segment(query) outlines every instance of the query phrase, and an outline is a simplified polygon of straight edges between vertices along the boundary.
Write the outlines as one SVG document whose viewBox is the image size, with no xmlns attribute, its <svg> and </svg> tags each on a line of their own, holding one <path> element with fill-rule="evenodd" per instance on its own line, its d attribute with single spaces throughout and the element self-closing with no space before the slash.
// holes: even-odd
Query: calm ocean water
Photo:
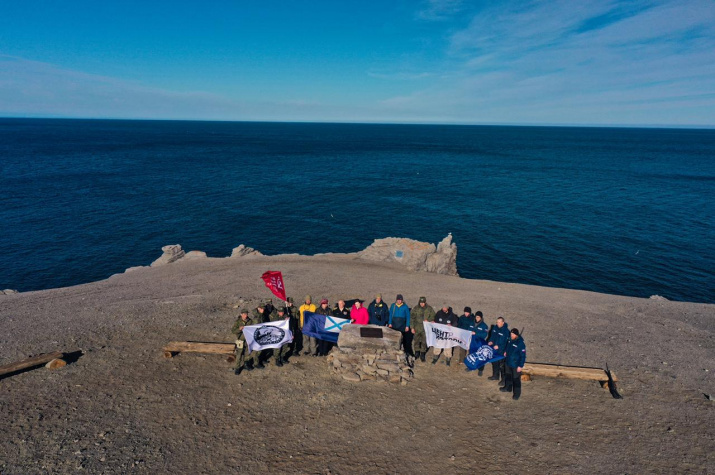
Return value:
<svg viewBox="0 0 715 475">
<path fill-rule="evenodd" d="M 0 119 L 0 287 L 29 291 L 101 280 L 130 266 L 147 265 L 160 255 L 162 245 L 179 243 L 187 250 L 202 250 L 215 257 L 227 256 L 241 242 L 268 254 L 358 251 L 379 237 L 398 236 L 436 243 L 451 231 L 459 248 L 458 267 L 463 277 L 580 289 L 643 297 L 657 294 L 676 300 L 715 302 L 715 130 L 462 126 L 314 124 Z"/>
</svg>

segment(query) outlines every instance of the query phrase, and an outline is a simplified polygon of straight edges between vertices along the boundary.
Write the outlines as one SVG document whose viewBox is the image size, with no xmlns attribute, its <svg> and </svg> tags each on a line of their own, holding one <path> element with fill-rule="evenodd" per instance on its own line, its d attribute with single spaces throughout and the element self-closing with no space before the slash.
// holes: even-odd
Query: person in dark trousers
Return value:
<svg viewBox="0 0 715 475">
<path fill-rule="evenodd" d="M 471 332 L 473 336 L 476 335 L 476 323 L 475 316 L 471 312 L 471 307 L 468 306 L 464 308 L 464 314 L 458 318 L 457 327 Z M 455 347 L 457 362 L 460 365 L 464 364 L 464 359 L 468 353 L 468 350 L 466 350 L 460 346 Z"/>
<path fill-rule="evenodd" d="M 388 305 L 382 300 L 382 294 L 377 294 L 374 300 L 369 304 L 368 308 L 369 320 L 369 324 L 384 326 L 388 325 L 389 318 L 390 314 Z"/>
<path fill-rule="evenodd" d="M 391 304 L 389 314 L 388 328 L 389 327 L 402 333 L 402 343 L 405 353 L 413 356 L 412 345 L 412 334 L 410 330 L 411 319 L 409 306 L 405 303 L 402 294 L 397 294 L 395 302 Z"/>
<path fill-rule="evenodd" d="M 509 340 L 509 329 L 503 317 L 498 317 L 495 325 L 492 325 L 487 343 L 498 353 L 503 353 Z M 493 375 L 487 379 L 500 381 L 503 371 L 502 366 L 503 360 L 491 364 Z"/>
<path fill-rule="evenodd" d="M 521 373 L 526 360 L 526 349 L 525 344 L 517 328 L 512 328 L 510 334 L 511 341 L 507 344 L 505 363 L 506 368 L 505 385 L 500 391 L 505 392 L 513 392 L 513 400 L 519 400 L 521 393 Z"/>
<path fill-rule="evenodd" d="M 475 321 L 476 325 L 475 328 L 475 332 L 473 338 L 481 339 L 487 342 L 489 334 L 489 328 L 487 324 L 483 320 L 483 314 L 480 310 L 475 313 Z M 483 376 L 484 365 L 478 369 L 478 376 Z"/>
<path fill-rule="evenodd" d="M 324 340 L 318 340 L 318 352 L 316 356 L 324 356 L 328 354 L 333 345 L 332 343 Z M 318 308 L 317 308 L 315 313 L 322 315 L 328 316 L 332 316 L 332 311 L 329 307 L 329 303 L 328 299 L 322 299 Z"/>
<path fill-rule="evenodd" d="M 435 315 L 433 322 L 450 326 L 456 326 L 459 318 L 453 313 L 452 308 L 445 303 L 439 311 Z M 444 353 L 446 360 L 445 362 L 447 366 L 450 366 L 453 349 L 452 347 L 443 349 L 435 347 L 433 349 L 434 358 L 433 356 L 432 364 L 436 364 L 441 354 Z"/>
</svg>

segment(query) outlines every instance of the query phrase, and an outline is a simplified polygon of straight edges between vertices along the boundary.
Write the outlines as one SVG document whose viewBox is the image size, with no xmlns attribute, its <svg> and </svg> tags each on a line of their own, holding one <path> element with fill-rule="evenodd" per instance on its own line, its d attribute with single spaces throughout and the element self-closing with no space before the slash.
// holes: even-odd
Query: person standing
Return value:
<svg viewBox="0 0 715 475">
<path fill-rule="evenodd" d="M 358 325 L 364 325 L 368 324 L 369 320 L 369 315 L 367 310 L 362 304 L 363 302 L 359 299 L 357 299 L 354 304 L 350 312 L 351 323 Z"/>
<path fill-rule="evenodd" d="M 487 341 L 489 333 L 489 328 L 487 324 L 483 320 L 483 314 L 480 310 L 475 313 L 475 320 L 476 324 L 475 329 L 475 333 L 473 334 L 473 338 L 481 339 Z M 483 375 L 484 366 L 481 366 L 478 370 L 478 377 Z"/>
<path fill-rule="evenodd" d="M 388 327 L 401 332 L 403 337 L 402 342 L 403 348 L 406 354 L 412 355 L 412 344 L 411 346 L 412 334 L 409 325 L 411 324 L 410 319 L 410 309 L 404 301 L 402 294 L 397 294 L 395 302 L 391 304 L 389 314 Z"/>
<path fill-rule="evenodd" d="M 293 335 L 293 341 L 290 345 L 290 356 L 299 356 L 300 350 L 299 346 L 302 344 L 302 333 L 300 327 L 300 312 L 294 305 L 293 298 L 288 296 L 285 303 L 286 313 L 290 319 L 290 328 Z"/>
<path fill-rule="evenodd" d="M 456 326 L 458 319 L 449 306 L 445 302 L 442 307 L 435 315 L 434 323 L 437 323 L 450 326 Z M 436 364 L 441 354 L 444 353 L 446 360 L 446 365 L 450 366 L 453 351 L 452 347 L 443 349 L 435 347 L 433 349 L 434 356 L 432 364 Z"/>
<path fill-rule="evenodd" d="M 239 318 L 237 319 L 232 328 L 232 333 L 236 335 L 236 347 L 235 351 L 236 355 L 236 363 L 234 367 L 234 374 L 239 375 L 245 368 L 248 372 L 254 369 L 254 363 L 258 354 L 257 352 L 253 352 L 250 356 L 248 354 L 249 350 L 243 332 L 244 327 L 253 324 L 252 320 L 249 316 L 249 310 L 245 308 L 241 310 Z"/>
<path fill-rule="evenodd" d="M 457 327 L 464 330 L 470 331 L 472 335 L 472 338 L 474 338 L 476 334 L 476 323 L 475 316 L 471 314 L 471 307 L 468 306 L 464 308 L 464 314 L 458 318 Z M 456 350 L 457 363 L 460 365 L 464 364 L 464 359 L 469 351 L 459 346 L 455 348 Z"/>
<path fill-rule="evenodd" d="M 500 316 L 497 319 L 496 324 L 491 326 L 489 337 L 487 341 L 488 345 L 492 347 L 497 353 L 501 354 L 505 351 L 507 342 L 509 341 L 509 330 L 504 318 Z M 504 360 L 503 360 L 492 363 L 492 369 L 493 375 L 487 379 L 494 380 L 500 380 L 504 371 L 502 367 Z"/>
<path fill-rule="evenodd" d="M 390 313 L 389 309 L 386 303 L 382 300 L 382 296 L 378 293 L 373 301 L 369 305 L 368 309 L 369 319 L 369 324 L 384 326 L 388 325 Z"/>
<path fill-rule="evenodd" d="M 270 321 L 270 314 L 266 310 L 267 305 L 265 301 L 261 301 L 258 305 L 253 311 L 252 316 L 253 325 L 265 323 Z M 263 369 L 265 367 L 263 363 L 266 356 L 265 351 L 256 350 L 255 363 L 255 368 L 259 369 Z"/>
<path fill-rule="evenodd" d="M 351 310 L 347 308 L 344 300 L 339 300 L 336 306 L 332 311 L 332 316 L 338 318 L 350 320 L 351 318 Z"/>
<path fill-rule="evenodd" d="M 273 349 L 273 355 L 276 367 L 282 367 L 284 363 L 288 363 L 289 362 L 283 358 L 288 349 L 290 344 L 288 343 L 279 348 Z M 286 307 L 279 307 L 276 312 L 271 313 L 271 321 L 290 320 L 290 316 L 287 312 Z"/>
<path fill-rule="evenodd" d="M 299 307 L 300 319 L 300 325 L 302 340 L 302 345 L 303 355 L 313 355 L 317 354 L 317 339 L 304 334 L 301 332 L 304 326 L 305 312 L 307 311 L 312 313 L 316 313 L 316 306 L 312 303 L 312 299 L 310 295 L 306 295 L 304 302 L 304 304 Z"/>
<path fill-rule="evenodd" d="M 511 341 L 507 344 L 505 363 L 506 368 L 505 385 L 500 391 L 505 392 L 513 392 L 513 400 L 519 400 L 521 393 L 521 373 L 526 360 L 526 349 L 525 344 L 517 328 L 513 328 L 510 332 Z"/>
<path fill-rule="evenodd" d="M 413 349 L 415 353 L 415 359 L 419 359 L 423 362 L 425 362 L 427 350 L 426 337 L 423 321 L 431 322 L 434 321 L 435 313 L 433 309 L 426 301 L 426 297 L 423 296 L 419 298 L 418 305 L 411 310 L 411 332 L 413 335 Z"/>
<path fill-rule="evenodd" d="M 332 343 L 324 340 L 317 340 L 317 353 L 313 353 L 313 356 L 326 356 L 332 347 Z M 321 299 L 320 306 L 316 309 L 315 313 L 326 316 L 331 316 L 332 312 L 329 307 L 329 303 L 328 299 Z"/>
</svg>

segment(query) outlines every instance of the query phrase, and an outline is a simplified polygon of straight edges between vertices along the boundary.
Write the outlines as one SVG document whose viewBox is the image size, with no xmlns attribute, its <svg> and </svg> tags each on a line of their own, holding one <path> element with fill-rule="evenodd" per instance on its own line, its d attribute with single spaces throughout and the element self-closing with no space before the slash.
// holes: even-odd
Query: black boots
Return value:
<svg viewBox="0 0 715 475">
<path fill-rule="evenodd" d="M 259 360 L 255 367 L 257 369 L 264 369 L 265 367 L 263 363 Z"/>
<path fill-rule="evenodd" d="M 434 357 L 432 361 L 432 363 L 434 366 L 437 362 L 439 357 Z"/>
<path fill-rule="evenodd" d="M 245 370 L 250 371 L 251 371 L 255 368 L 253 366 L 253 362 L 252 360 L 248 360 L 250 361 L 246 362 L 244 366 Z"/>
<path fill-rule="evenodd" d="M 446 358 L 446 366 L 450 366 L 451 358 Z"/>
<path fill-rule="evenodd" d="M 421 352 L 420 355 L 420 360 L 423 362 L 427 361 L 426 360 L 426 352 Z"/>
<path fill-rule="evenodd" d="M 234 369 L 234 374 L 236 375 L 240 375 L 241 371 L 242 373 L 243 367 L 239 368 Z"/>
<path fill-rule="evenodd" d="M 283 361 L 281 357 L 278 357 L 275 362 L 276 366 L 281 367 L 283 366 Z"/>
</svg>

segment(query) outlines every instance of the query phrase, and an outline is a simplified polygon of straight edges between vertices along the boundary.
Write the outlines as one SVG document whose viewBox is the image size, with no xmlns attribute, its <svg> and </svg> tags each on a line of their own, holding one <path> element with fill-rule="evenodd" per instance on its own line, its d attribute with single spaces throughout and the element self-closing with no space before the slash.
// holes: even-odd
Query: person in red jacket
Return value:
<svg viewBox="0 0 715 475">
<path fill-rule="evenodd" d="M 359 325 L 364 325 L 368 324 L 369 320 L 369 315 L 367 309 L 362 305 L 362 301 L 358 299 L 355 302 L 352 308 L 350 313 L 351 319 L 351 323 Z"/>
</svg>

